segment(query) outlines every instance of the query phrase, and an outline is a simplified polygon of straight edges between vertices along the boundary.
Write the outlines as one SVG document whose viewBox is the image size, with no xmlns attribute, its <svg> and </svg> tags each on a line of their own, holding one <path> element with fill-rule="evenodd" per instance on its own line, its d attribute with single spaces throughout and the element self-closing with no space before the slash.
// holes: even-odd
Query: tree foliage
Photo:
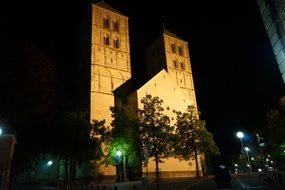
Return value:
<svg viewBox="0 0 285 190">
<path fill-rule="evenodd" d="M 0 86 L 2 93 L 0 93 L 0 114 L 4 117 L 15 133 L 17 141 L 15 148 L 14 160 L 12 165 L 13 175 L 17 175 L 19 171 L 27 170 L 28 171 L 32 169 L 32 163 L 38 160 L 38 155 L 44 152 L 50 151 L 53 146 L 49 139 L 53 139 L 55 133 L 52 133 L 52 129 L 56 121 L 56 113 L 58 102 L 57 86 L 58 82 L 56 74 L 56 70 L 55 63 L 44 51 L 34 44 L 23 42 L 14 42 L 12 40 L 7 44 L 0 44 L 0 58 L 1 62 L 0 67 Z"/>
<path fill-rule="evenodd" d="M 175 155 L 178 159 L 183 160 L 188 160 L 191 158 L 195 158 L 196 162 L 196 175 L 199 176 L 199 171 L 197 159 L 197 154 L 201 154 L 206 152 L 212 154 L 218 154 L 219 150 L 214 141 L 213 140 L 213 136 L 205 127 L 205 121 L 199 119 L 199 116 L 197 110 L 194 106 L 188 106 L 187 110 L 183 113 L 179 111 L 174 111 L 176 114 L 175 133 L 176 137 L 175 150 Z"/>
<path fill-rule="evenodd" d="M 284 96 L 282 97 L 281 97 L 278 103 L 278 107 L 274 109 L 271 109 L 267 114 L 267 122 L 266 127 L 264 131 L 264 135 L 269 141 L 271 149 L 271 153 L 274 158 L 278 163 L 279 167 L 285 160 L 285 152 L 284 154 L 285 146 L 285 96 Z"/>
<path fill-rule="evenodd" d="M 140 134 L 140 138 L 143 145 L 147 145 L 148 149 L 148 157 L 154 157 L 156 165 L 156 181 L 159 181 L 159 176 L 158 165 L 162 160 L 164 158 L 169 158 L 172 154 L 172 143 L 164 143 L 167 142 L 172 142 L 173 136 L 174 127 L 170 126 L 170 120 L 168 116 L 163 113 L 164 109 L 162 106 L 163 100 L 158 97 L 152 97 L 151 95 L 147 95 L 142 98 L 141 102 L 144 108 L 139 110 Z"/>
<path fill-rule="evenodd" d="M 111 164 L 116 165 L 118 160 L 115 159 L 117 151 L 121 151 L 124 156 L 125 154 L 127 163 L 126 164 L 130 166 L 137 165 L 140 163 L 140 146 L 138 138 L 138 121 L 136 113 L 129 106 L 123 105 L 119 102 L 115 107 L 111 107 L 110 109 L 112 113 L 112 117 L 113 119 L 111 124 L 112 128 L 108 141 L 109 145 L 108 144 L 109 149 L 106 158 L 106 164 Z"/>
<path fill-rule="evenodd" d="M 92 124 L 89 121 L 88 112 L 68 112 L 63 115 L 60 121 L 57 132 L 57 137 L 56 142 L 58 145 L 54 153 L 57 156 L 62 160 L 64 160 L 65 170 L 65 184 L 69 183 L 75 180 L 76 172 L 76 166 L 80 167 L 82 163 L 91 160 L 99 160 L 103 156 L 103 152 L 101 148 L 101 145 L 104 139 L 105 135 L 108 131 L 104 125 L 106 121 L 100 121 L 94 120 Z"/>
</svg>

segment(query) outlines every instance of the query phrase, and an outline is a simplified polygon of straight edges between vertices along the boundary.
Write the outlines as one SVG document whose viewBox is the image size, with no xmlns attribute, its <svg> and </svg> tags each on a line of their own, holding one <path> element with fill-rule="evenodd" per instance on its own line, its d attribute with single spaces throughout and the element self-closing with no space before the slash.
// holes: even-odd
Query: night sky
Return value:
<svg viewBox="0 0 285 190">
<path fill-rule="evenodd" d="M 255 0 L 207 1 L 184 1 L 180 0 L 172 1 L 106 0 L 105 2 L 130 18 L 129 22 L 132 59 L 133 75 L 139 76 L 143 68 L 144 50 L 161 32 L 163 23 L 167 29 L 189 43 L 190 54 L 198 107 L 201 112 L 201 118 L 206 120 L 206 127 L 214 136 L 223 156 L 239 153 L 240 143 L 234 133 L 240 129 L 246 132 L 250 133 L 263 127 L 266 112 L 277 104 L 278 99 L 285 94 L 284 85 L 259 13 Z M 75 61 L 76 44 L 80 37 L 77 32 L 89 6 L 89 1 L 76 0 L 74 1 L 65 1 L 61 3 L 46 2 L 14 1 L 0 8 L 1 40 L 7 43 L 18 41 L 27 41 L 35 44 L 41 48 L 50 58 L 56 62 L 59 73 L 63 74 L 61 78 L 66 81 L 72 81 L 74 71 L 71 66 Z M 72 85 L 66 88 L 72 89 Z"/>
</svg>

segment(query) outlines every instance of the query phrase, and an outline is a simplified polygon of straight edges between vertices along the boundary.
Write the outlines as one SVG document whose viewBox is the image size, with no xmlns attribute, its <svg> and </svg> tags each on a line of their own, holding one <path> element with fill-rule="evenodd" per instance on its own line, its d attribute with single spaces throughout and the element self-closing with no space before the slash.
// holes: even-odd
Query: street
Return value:
<svg viewBox="0 0 285 190">
<path fill-rule="evenodd" d="M 210 176 L 206 178 L 196 178 L 181 180 L 172 180 L 164 181 L 158 184 L 154 183 L 150 183 L 147 185 L 140 182 L 126 182 L 122 183 L 110 184 L 101 185 L 91 188 L 91 189 L 114 190 L 218 190 L 214 180 L 214 176 Z M 232 175 L 232 190 L 250 189 L 267 190 L 285 190 L 285 184 L 274 184 L 268 185 L 259 180 L 257 173 L 249 175 L 247 174 Z"/>
</svg>

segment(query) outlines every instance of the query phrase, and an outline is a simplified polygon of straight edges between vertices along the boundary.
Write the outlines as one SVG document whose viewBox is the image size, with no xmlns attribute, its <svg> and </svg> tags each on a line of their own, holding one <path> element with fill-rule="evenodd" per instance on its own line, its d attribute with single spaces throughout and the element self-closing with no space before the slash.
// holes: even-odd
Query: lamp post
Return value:
<svg viewBox="0 0 285 190">
<path fill-rule="evenodd" d="M 123 181 L 127 181 L 126 174 L 126 168 L 125 164 L 126 160 L 125 153 L 124 155 L 121 151 L 117 151 L 116 154 L 119 158 L 120 157 L 122 156 L 123 160 Z M 121 171 L 120 173 L 120 182 L 121 180 Z"/>
<path fill-rule="evenodd" d="M 247 154 L 247 159 L 248 165 L 250 169 L 251 173 L 252 171 L 250 161 L 248 152 L 249 150 L 249 148 L 248 147 L 244 147 L 243 142 L 243 140 L 242 140 L 244 136 L 244 133 L 240 131 L 236 133 L 236 136 L 240 139 L 242 148 L 242 151 L 244 148 Z"/>
<path fill-rule="evenodd" d="M 265 170 L 265 163 L 262 149 L 260 141 L 261 137 L 257 134 L 256 135 L 257 139 L 259 148 L 260 148 L 260 153 L 263 165 L 263 169 Z"/>
<path fill-rule="evenodd" d="M 243 132 L 237 132 L 236 136 L 240 139 L 242 147 L 242 150 L 244 148 L 242 139 L 244 136 Z"/>
<path fill-rule="evenodd" d="M 248 166 L 250 168 L 250 172 L 252 172 L 251 161 L 250 163 L 249 153 L 247 153 L 251 150 L 247 147 L 244 148 L 247 154 Z"/>
</svg>

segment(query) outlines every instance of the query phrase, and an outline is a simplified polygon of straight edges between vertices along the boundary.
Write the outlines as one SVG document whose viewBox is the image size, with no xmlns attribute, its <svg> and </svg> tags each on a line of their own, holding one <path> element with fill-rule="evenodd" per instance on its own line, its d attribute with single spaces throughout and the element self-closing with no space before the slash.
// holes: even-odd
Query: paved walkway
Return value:
<svg viewBox="0 0 285 190">
<path fill-rule="evenodd" d="M 189 178 L 185 179 L 168 179 L 167 181 L 163 181 L 159 183 L 154 183 L 150 182 L 149 184 L 142 183 L 142 181 L 133 181 L 125 182 L 104 184 L 90 185 L 88 189 L 89 190 L 158 190 L 162 189 L 165 190 L 172 189 L 170 190 L 177 189 L 185 189 L 191 186 L 204 180 L 204 178 Z"/>
</svg>

